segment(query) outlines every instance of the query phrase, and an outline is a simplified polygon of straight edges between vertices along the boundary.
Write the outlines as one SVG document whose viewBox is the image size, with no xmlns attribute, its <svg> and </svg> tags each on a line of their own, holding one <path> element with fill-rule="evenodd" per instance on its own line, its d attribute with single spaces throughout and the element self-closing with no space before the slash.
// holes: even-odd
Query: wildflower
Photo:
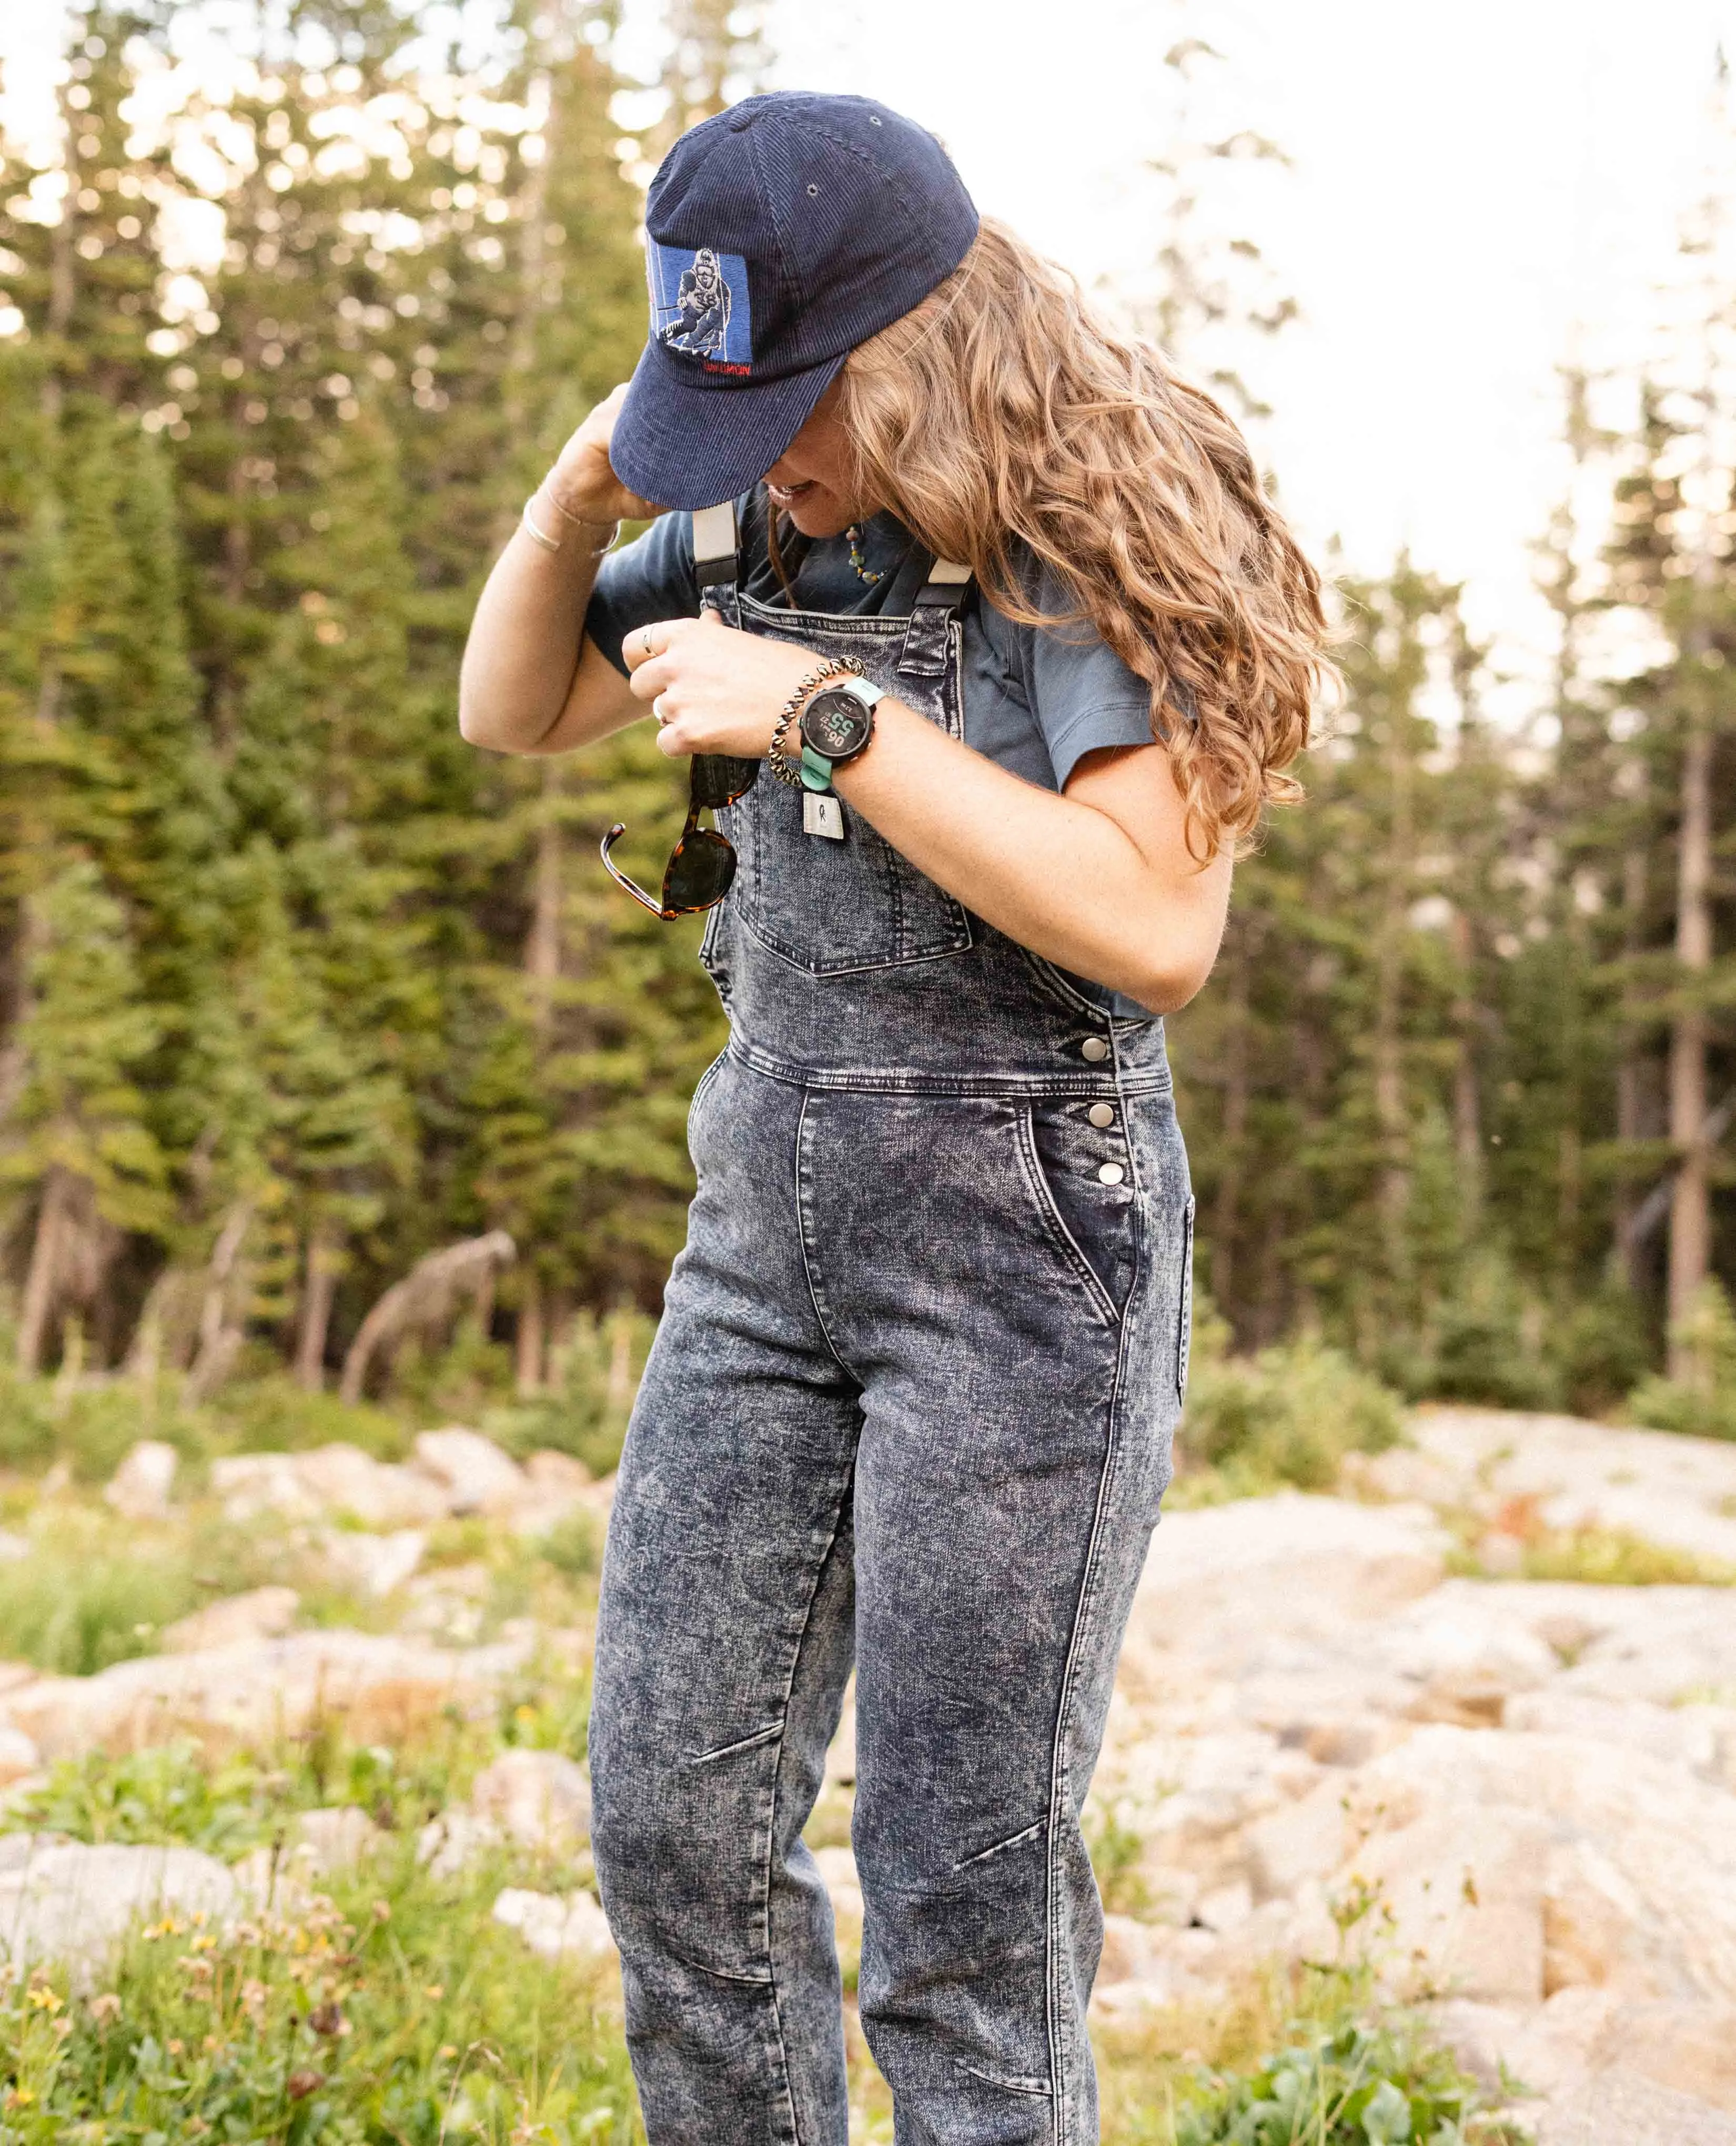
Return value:
<svg viewBox="0 0 1736 2146">
<path fill-rule="evenodd" d="M 286 2083 L 286 2091 L 291 2101 L 299 2101 L 307 2099 L 325 2084 L 325 2075 L 309 2069 L 301 2069 L 291 2073 Z"/>
<path fill-rule="evenodd" d="M 457 2051 L 456 2045 L 448 2044 L 441 2045 L 437 2053 L 439 2058 L 443 2060 L 450 2060 L 456 2056 Z"/>
<path fill-rule="evenodd" d="M 122 2001 L 117 1993 L 109 1992 L 100 1994 L 91 2000 L 89 2009 L 93 2020 L 101 2027 L 106 2027 L 119 2017 L 122 2009 Z"/>
<path fill-rule="evenodd" d="M 32 2009 L 53 2014 L 62 2009 L 64 2001 L 52 1989 L 44 1986 L 37 1986 L 29 1990 L 27 2001 Z"/>
<path fill-rule="evenodd" d="M 26 2087 L 20 2086 L 12 2089 L 6 2104 L 9 2109 L 21 2109 L 27 2108 L 33 2104 L 37 2098 L 34 2090 Z"/>
<path fill-rule="evenodd" d="M 170 2055 L 178 2058 L 185 2054 L 185 2044 L 179 2038 L 170 2038 L 165 2045 L 167 2052 Z"/>
<path fill-rule="evenodd" d="M 73 2021 L 70 2016 L 62 2016 L 54 2020 L 52 2031 L 57 2040 L 63 2041 L 71 2035 L 73 2030 Z"/>
<path fill-rule="evenodd" d="M 443 1985 L 436 1983 L 427 1985 L 425 1989 L 425 1996 L 430 2000 L 437 2001 L 443 1998 L 445 1993 Z"/>
<path fill-rule="evenodd" d="M 195 1954 L 208 1952 L 215 1949 L 217 1943 L 217 1938 L 209 1933 L 194 1936 L 191 1942 L 189 1951 Z M 202 1913 L 197 1919 L 203 1921 Z"/>
<path fill-rule="evenodd" d="M 316 2034 L 324 2037 L 342 2036 L 347 2024 L 341 2006 L 335 1999 L 329 1999 L 313 2009 L 308 2015 L 307 2024 Z"/>
<path fill-rule="evenodd" d="M 392 1911 L 390 1904 L 383 1899 L 377 1899 L 373 1904 L 372 1912 L 373 1919 L 377 1923 L 383 1924 L 390 1920 Z"/>
<path fill-rule="evenodd" d="M 240 2000 L 242 2009 L 257 2023 L 263 2013 L 268 1999 L 267 1985 L 257 1979 L 250 1979 L 243 1984 Z"/>
</svg>

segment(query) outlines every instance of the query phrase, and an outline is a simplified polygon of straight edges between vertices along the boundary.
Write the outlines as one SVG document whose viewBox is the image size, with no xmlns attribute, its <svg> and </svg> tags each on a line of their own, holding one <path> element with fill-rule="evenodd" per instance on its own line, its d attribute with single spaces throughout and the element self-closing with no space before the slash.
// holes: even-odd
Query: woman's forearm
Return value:
<svg viewBox="0 0 1736 2146">
<path fill-rule="evenodd" d="M 1032 786 L 963 745 L 890 697 L 878 705 L 875 737 L 862 757 L 836 770 L 837 791 L 919 869 L 996 928 L 1040 956 L 1165 1013 L 1186 1003 L 1209 976 L 1223 927 L 1230 876 L 1227 858 L 1199 869 L 1186 852 L 1184 813 L 1163 751 L 1157 747 L 1090 756 L 1115 766 L 1084 769 L 1062 796 Z"/>
<path fill-rule="evenodd" d="M 461 733 L 471 743 L 506 752 L 534 751 L 562 717 L 578 666 L 586 609 L 607 532 L 561 524 L 551 510 L 544 511 L 561 539 L 558 551 L 545 551 L 521 524 L 494 566 L 479 601 L 464 653 L 460 676 L 459 717 Z M 569 736 L 566 745 L 581 744 L 583 737 Z"/>
</svg>

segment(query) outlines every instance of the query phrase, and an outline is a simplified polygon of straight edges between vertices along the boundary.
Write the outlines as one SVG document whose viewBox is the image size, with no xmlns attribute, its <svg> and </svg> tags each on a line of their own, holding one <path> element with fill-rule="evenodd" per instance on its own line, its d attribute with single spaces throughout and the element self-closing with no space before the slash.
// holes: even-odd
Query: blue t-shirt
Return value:
<svg viewBox="0 0 1736 2146">
<path fill-rule="evenodd" d="M 1007 621 L 972 584 L 962 608 L 965 742 L 1017 776 L 1048 790 L 1063 789 L 1080 757 L 1097 748 L 1148 745 L 1153 741 L 1150 690 L 1085 624 L 1028 626 Z M 625 672 L 621 641 L 632 630 L 661 619 L 698 614 L 691 517 L 673 512 L 602 562 L 585 621 L 589 636 Z M 863 525 L 860 544 L 870 584 L 855 569 L 847 538 L 787 540 L 782 549 L 798 609 L 832 615 L 876 613 L 884 606 L 913 542 L 910 532 L 888 512 Z M 744 588 L 755 598 L 776 609 L 787 602 L 765 545 L 764 498 L 752 494 L 736 503 L 744 531 Z M 1068 606 L 1052 578 L 1032 570 L 1035 609 L 1059 616 Z"/>
</svg>

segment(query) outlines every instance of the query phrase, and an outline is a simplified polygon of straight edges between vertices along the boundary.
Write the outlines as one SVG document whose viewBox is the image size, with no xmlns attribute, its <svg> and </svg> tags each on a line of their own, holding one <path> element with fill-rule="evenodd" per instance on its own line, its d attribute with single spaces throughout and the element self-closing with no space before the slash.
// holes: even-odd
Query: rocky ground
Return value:
<svg viewBox="0 0 1736 2146">
<path fill-rule="evenodd" d="M 1525 2114 L 1546 2146 L 1736 2146 L 1736 1594 L 1720 1581 L 1736 1575 L 1736 1448 L 1558 1419 L 1435 1410 L 1414 1419 L 1411 1445 L 1363 1463 L 1336 1496 L 1280 1495 L 1169 1514 L 1137 1600 L 1090 1819 L 1110 1916 L 1095 2010 L 1107 2027 L 1213 2004 L 1272 1959 L 1367 1959 L 1394 1999 L 1423 2005 L 1464 2062 Z M 216 1919 L 281 1909 L 377 1844 L 368 1809 L 340 1802 L 300 1814 L 288 1837 L 232 1859 L 190 1846 L 93 1844 L 31 1829 L 19 1817 L 58 1760 L 149 1749 L 190 1734 L 216 1753 L 305 1738 L 336 1720 L 352 1743 L 391 1747 L 439 1722 L 491 1721 L 531 1668 L 582 1683 L 590 1638 L 585 1620 L 501 1614 L 499 1571 L 551 1530 L 599 1525 L 610 1488 L 555 1454 L 520 1467 L 474 1432 L 427 1434 L 407 1463 L 384 1465 L 350 1447 L 216 1461 L 199 1498 L 222 1525 L 282 1535 L 305 1570 L 335 1575 L 373 1629 L 310 1624 L 305 1590 L 282 1581 L 221 1599 L 152 1639 L 156 1651 L 82 1677 L 0 1662 L 1 1959 L 74 1958 L 88 1977 L 128 1921 L 170 1909 Z M 551 1852 L 557 1886 L 506 1885 L 494 1918 L 546 1957 L 605 1958 L 608 1935 L 587 1883 L 588 1790 L 582 1769 L 555 1749 L 501 1749 L 421 1830 L 417 1852 L 437 1871 L 517 1844 Z M 849 1947 L 861 1915 L 846 1833 L 852 1764 L 847 1719 L 812 1834 Z M 167 1448 L 136 1448 L 104 1495 L 142 1534 L 173 1526 L 185 1505 Z M 34 1511 L 0 1536 L 0 1560 L 33 1555 Z M 1617 1584 L 1661 1571 L 1704 1571 L 1704 1583 Z"/>
</svg>

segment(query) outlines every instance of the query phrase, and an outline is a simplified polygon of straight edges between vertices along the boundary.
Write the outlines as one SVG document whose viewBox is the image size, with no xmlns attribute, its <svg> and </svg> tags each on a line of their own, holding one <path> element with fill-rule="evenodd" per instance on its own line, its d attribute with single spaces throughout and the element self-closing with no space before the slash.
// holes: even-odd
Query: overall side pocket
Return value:
<svg viewBox="0 0 1736 2146">
<path fill-rule="evenodd" d="M 1175 1381 L 1177 1402 L 1185 1402 L 1189 1366 L 1192 1301 L 1192 1270 L 1195 1210 L 1195 1200 L 1190 1194 L 1186 1202 L 1184 1215 Z"/>
</svg>

